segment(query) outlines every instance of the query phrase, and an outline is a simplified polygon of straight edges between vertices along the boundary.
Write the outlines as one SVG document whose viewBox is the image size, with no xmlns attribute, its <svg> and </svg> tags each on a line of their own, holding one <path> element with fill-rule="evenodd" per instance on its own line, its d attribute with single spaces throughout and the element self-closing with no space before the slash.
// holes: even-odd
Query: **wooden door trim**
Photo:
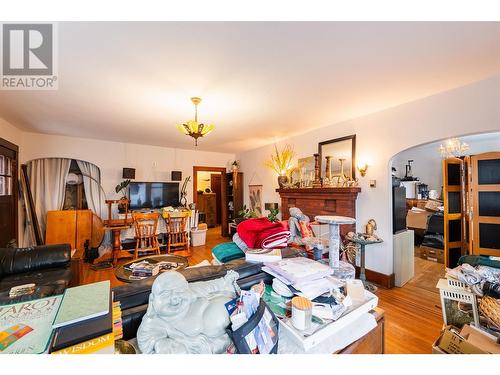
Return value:
<svg viewBox="0 0 500 375">
<path fill-rule="evenodd" d="M 500 191 L 500 184 L 487 184 L 479 185 L 478 180 L 478 160 L 500 159 L 500 152 L 488 152 L 471 156 L 472 174 L 470 191 L 471 189 L 472 211 L 472 218 L 470 228 L 472 241 L 471 254 L 476 255 L 493 255 L 498 256 L 500 250 L 498 249 L 484 248 L 480 246 L 479 229 L 479 223 L 487 223 L 500 224 L 500 217 L 495 217 L 479 216 L 479 192 Z"/>
<path fill-rule="evenodd" d="M 227 221 L 228 214 L 227 211 L 227 198 L 226 181 L 226 177 L 227 169 L 224 167 L 198 166 L 193 166 L 193 202 L 197 204 L 197 173 L 201 171 L 214 172 L 221 172 L 221 235 L 223 235 L 224 231 L 228 224 Z"/>
<path fill-rule="evenodd" d="M 463 248 L 464 229 L 461 222 L 461 241 L 449 241 L 449 222 L 452 220 L 462 220 L 464 212 L 456 213 L 449 213 L 448 193 L 453 192 L 457 192 L 461 194 L 461 201 L 463 198 L 462 183 L 459 185 L 448 185 L 448 165 L 453 164 L 461 166 L 461 176 L 462 174 L 463 160 L 459 158 L 448 158 L 443 160 L 442 166 L 443 170 L 443 191 L 444 213 L 444 263 L 446 267 L 450 267 L 449 260 L 449 253 L 451 248 L 461 248 L 463 252 Z M 462 210 L 462 202 L 460 206 Z"/>
<path fill-rule="evenodd" d="M 13 194 L 14 198 L 14 216 L 15 238 L 17 246 L 20 247 L 19 240 L 19 212 L 18 208 L 19 204 L 19 147 L 16 145 L 0 137 L 0 146 L 14 152 L 15 158 L 12 163 Z"/>
</svg>

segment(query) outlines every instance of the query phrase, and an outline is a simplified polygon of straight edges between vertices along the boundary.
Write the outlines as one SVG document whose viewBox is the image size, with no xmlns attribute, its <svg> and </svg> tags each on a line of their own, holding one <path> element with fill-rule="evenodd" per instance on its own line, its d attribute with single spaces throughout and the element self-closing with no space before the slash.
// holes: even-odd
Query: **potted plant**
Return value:
<svg viewBox="0 0 500 375">
<path fill-rule="evenodd" d="M 275 152 L 271 155 L 270 159 L 265 162 L 265 166 L 275 171 L 278 175 L 278 183 L 280 188 L 283 188 L 288 181 L 288 173 L 292 166 L 293 159 L 296 154 L 292 146 L 288 144 L 284 146 L 280 151 L 275 143 Z"/>
<path fill-rule="evenodd" d="M 253 211 L 246 207 L 246 205 L 243 205 L 243 209 L 238 212 L 239 217 L 235 219 L 236 224 L 239 224 L 241 222 L 251 218 L 255 218 L 258 216 Z"/>
<path fill-rule="evenodd" d="M 278 220 L 279 209 L 277 208 L 270 208 L 269 211 L 268 219 L 272 222 L 277 222 Z"/>
<path fill-rule="evenodd" d="M 115 190 L 117 194 L 121 194 L 120 200 L 128 199 L 126 190 L 131 181 L 130 179 L 123 180 L 120 184 L 116 185 Z M 123 204 L 119 204 L 118 207 L 118 211 L 121 213 L 125 211 L 125 207 Z"/>
</svg>

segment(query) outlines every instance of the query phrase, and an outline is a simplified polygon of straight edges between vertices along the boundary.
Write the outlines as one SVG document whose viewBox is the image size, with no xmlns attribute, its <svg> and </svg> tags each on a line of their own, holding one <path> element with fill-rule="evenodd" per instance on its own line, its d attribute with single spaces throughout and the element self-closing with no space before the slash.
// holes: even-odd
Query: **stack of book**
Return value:
<svg viewBox="0 0 500 375">
<path fill-rule="evenodd" d="M 121 305 L 119 301 L 115 301 L 114 300 L 112 309 L 113 329 L 114 339 L 117 340 L 122 339 L 123 335 L 122 316 L 121 309 Z"/>
<path fill-rule="evenodd" d="M 41 353 L 63 354 L 92 353 L 114 353 L 114 340 L 113 325 L 114 321 L 111 294 L 109 281 L 105 281 L 66 289 L 64 295 L 58 295 L 0 307 L 0 353 L 36 354 Z M 117 328 L 121 328 L 121 312 L 116 318 Z"/>
<path fill-rule="evenodd" d="M 28 294 L 32 294 L 35 290 L 36 285 L 33 283 L 29 283 L 31 284 L 26 284 L 18 286 L 12 287 L 9 292 L 9 297 L 12 298 Z"/>
<path fill-rule="evenodd" d="M 54 333 L 50 353 L 55 354 L 114 354 L 113 312 L 109 280 L 67 289 L 64 295 L 56 317 L 53 323 Z"/>
<path fill-rule="evenodd" d="M 49 352 L 52 333 L 52 323 L 56 315 L 63 296 L 52 296 L 44 298 L 2 306 L 0 308 L 0 354 L 37 354 Z"/>
</svg>

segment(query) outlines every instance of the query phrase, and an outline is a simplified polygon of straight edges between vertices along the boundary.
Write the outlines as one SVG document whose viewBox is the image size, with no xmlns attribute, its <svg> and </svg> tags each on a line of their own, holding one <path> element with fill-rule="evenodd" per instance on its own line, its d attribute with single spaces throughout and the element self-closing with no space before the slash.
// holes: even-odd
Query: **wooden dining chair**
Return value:
<svg viewBox="0 0 500 375">
<path fill-rule="evenodd" d="M 156 234 L 158 222 L 160 214 L 156 212 L 152 213 L 133 213 L 132 216 L 134 221 L 136 244 L 134 258 L 137 259 L 139 252 L 153 252 L 157 255 L 160 255 L 160 247 L 157 234 Z"/>
<path fill-rule="evenodd" d="M 167 237 L 167 253 L 170 253 L 173 248 L 177 250 L 189 250 L 189 238 L 188 233 L 187 222 L 189 218 L 189 214 L 181 215 L 166 214 L 164 217 L 166 223 Z"/>
</svg>

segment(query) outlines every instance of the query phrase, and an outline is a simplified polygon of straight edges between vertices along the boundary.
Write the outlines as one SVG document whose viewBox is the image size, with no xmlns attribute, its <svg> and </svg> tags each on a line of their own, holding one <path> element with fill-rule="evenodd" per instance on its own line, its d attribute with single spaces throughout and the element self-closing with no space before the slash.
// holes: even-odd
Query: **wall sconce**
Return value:
<svg viewBox="0 0 500 375">
<path fill-rule="evenodd" d="M 365 162 L 358 162 L 357 167 L 357 169 L 360 173 L 363 178 L 366 174 L 368 168 L 368 164 Z"/>
</svg>

